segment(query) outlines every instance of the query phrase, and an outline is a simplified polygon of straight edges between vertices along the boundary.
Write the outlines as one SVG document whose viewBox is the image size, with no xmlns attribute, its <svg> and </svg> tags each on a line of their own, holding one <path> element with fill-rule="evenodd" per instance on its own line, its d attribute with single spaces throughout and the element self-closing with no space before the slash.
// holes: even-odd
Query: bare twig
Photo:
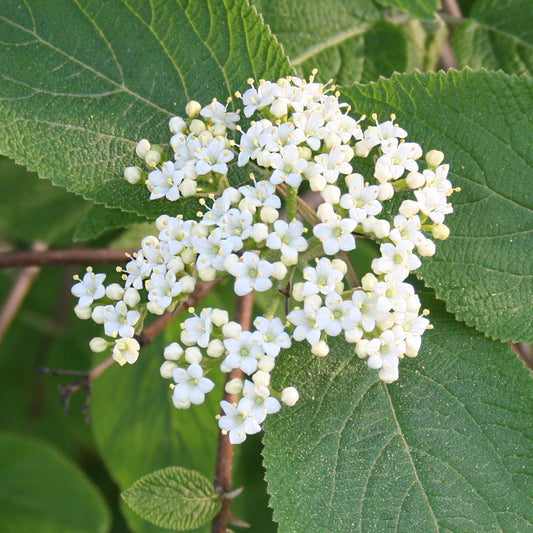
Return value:
<svg viewBox="0 0 533 533">
<path fill-rule="evenodd" d="M 28 266 L 70 265 L 80 265 L 110 263 L 124 263 L 126 259 L 126 254 L 133 254 L 136 250 L 130 249 L 102 249 L 80 248 L 72 248 L 70 249 L 40 250 L 19 251 L 0 253 L 0 268 Z"/>
<path fill-rule="evenodd" d="M 231 492 L 232 480 L 233 457 L 234 453 L 233 446 L 230 442 L 227 434 L 219 433 L 215 474 L 214 483 L 215 491 L 221 495 L 227 495 Z M 237 320 L 243 330 L 249 330 L 252 321 L 253 301 L 253 293 L 240 297 L 237 304 Z M 230 508 L 231 498 L 221 498 L 221 509 L 213 520 L 211 529 L 212 533 L 226 533 L 227 525 L 232 519 Z M 242 371 L 238 368 L 227 375 L 227 382 L 242 375 Z M 230 403 L 236 403 L 238 399 L 237 395 L 230 394 L 226 391 L 223 398 Z"/>
<path fill-rule="evenodd" d="M 445 70 L 454 69 L 458 69 L 458 64 L 451 42 L 451 37 L 453 36 L 453 32 L 448 24 L 448 28 L 450 37 L 444 44 L 441 51 L 441 56 L 440 60 L 442 68 Z M 456 0 L 443 0 L 442 5 L 442 12 L 458 20 L 462 20 L 462 14 L 459 6 Z"/>
<path fill-rule="evenodd" d="M 39 266 L 30 266 L 23 269 L 18 276 L 8 297 L 3 306 L 0 316 L 0 345 L 14 318 L 15 317 L 40 270 Z M 42 253 L 47 247 L 46 243 L 36 242 L 32 247 L 31 253 Z"/>
</svg>

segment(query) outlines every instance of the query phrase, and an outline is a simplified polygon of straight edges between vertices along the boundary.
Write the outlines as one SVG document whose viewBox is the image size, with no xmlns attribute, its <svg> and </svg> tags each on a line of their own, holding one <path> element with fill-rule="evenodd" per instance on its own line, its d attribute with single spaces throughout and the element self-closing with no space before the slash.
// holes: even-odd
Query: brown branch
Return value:
<svg viewBox="0 0 533 533">
<path fill-rule="evenodd" d="M 86 400 L 81 410 L 84 414 L 86 422 L 88 422 L 89 416 L 91 391 L 93 381 L 102 374 L 115 363 L 114 357 L 109 357 L 88 372 L 79 372 L 75 371 L 45 368 L 41 368 L 40 371 L 53 376 L 60 375 L 78 375 L 82 378 L 66 386 L 59 386 L 60 400 L 61 404 L 65 407 L 65 412 L 68 412 L 71 398 L 78 390 L 86 390 Z M 171 321 L 188 308 L 196 305 L 202 301 L 221 280 L 220 278 L 209 282 L 199 282 L 196 287 L 187 300 L 180 305 L 175 311 L 164 314 L 144 329 L 136 338 L 141 346 L 147 346 L 158 336 Z"/>
<path fill-rule="evenodd" d="M 449 39 L 444 44 L 441 51 L 440 63 L 444 70 L 454 69 L 458 69 L 458 63 L 451 42 L 451 37 L 453 36 L 453 32 L 448 25 L 449 35 Z M 442 12 L 459 20 L 462 19 L 462 14 L 459 6 L 456 0 L 443 0 L 442 5 Z"/>
<path fill-rule="evenodd" d="M 215 492 L 221 496 L 226 495 L 231 492 L 232 482 L 232 472 L 234 451 L 228 435 L 219 432 L 217 451 L 216 467 L 214 481 Z M 253 304 L 253 293 L 238 298 L 236 317 L 237 321 L 241 326 L 243 330 L 249 330 L 252 322 Z M 227 529 L 227 525 L 232 519 L 230 510 L 231 498 L 221 498 L 221 509 L 213 520 L 211 529 L 212 533 L 225 533 Z M 224 395 L 224 399 L 230 403 L 236 403 L 238 400 L 238 396 L 225 391 Z M 228 374 L 226 382 L 232 379 L 242 377 L 242 371 L 238 369 Z"/>
<path fill-rule="evenodd" d="M 69 249 L 60 249 L 40 251 L 32 250 L 0 253 L 0 268 L 28 266 L 70 265 L 102 264 L 109 263 L 124 263 L 127 259 L 126 254 L 131 254 L 137 251 L 132 249 L 102 249 L 80 248 L 73 248 Z"/>
<path fill-rule="evenodd" d="M 39 266 L 29 266 L 21 271 L 16 280 L 11 291 L 6 300 L 0 313 L 0 345 L 12 322 L 15 317 L 40 270 Z M 36 242 L 32 247 L 31 253 L 42 253 L 47 247 L 46 243 Z"/>
</svg>

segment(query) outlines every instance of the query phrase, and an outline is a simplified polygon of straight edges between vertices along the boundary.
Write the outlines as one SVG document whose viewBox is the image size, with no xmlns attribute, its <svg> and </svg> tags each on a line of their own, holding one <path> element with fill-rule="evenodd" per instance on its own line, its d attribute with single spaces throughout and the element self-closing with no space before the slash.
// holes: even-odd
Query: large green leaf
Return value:
<svg viewBox="0 0 533 533">
<path fill-rule="evenodd" d="M 454 37 L 454 46 L 457 58 L 460 66 L 469 66 L 473 68 L 501 69 L 509 74 L 519 74 L 526 73 L 533 76 L 533 12 L 531 0 L 478 0 L 474 5 L 469 18 L 460 25 Z"/>
<path fill-rule="evenodd" d="M 38 240 L 59 245 L 65 245 L 72 241 L 72 235 L 77 223 L 83 218 L 90 208 L 90 203 L 53 185 L 49 182 L 38 179 L 37 175 L 26 172 L 24 168 L 15 165 L 5 157 L 0 157 L 0 232 L 9 238 L 29 242 Z"/>
<path fill-rule="evenodd" d="M 81 470 L 50 446 L 39 441 L 30 440 L 8 433 L 0 433 L 0 522 L 0 529 L 5 533 L 96 533 L 109 531 L 110 523 L 109 514 L 101 496 Z"/>
<path fill-rule="evenodd" d="M 99 203 L 152 217 L 164 212 L 172 213 L 182 209 L 181 202 L 148 201 L 145 187 L 132 187 L 122 179 L 123 167 L 132 163 L 135 143 L 142 137 L 164 142 L 169 136 L 167 121 L 171 115 L 182 113 L 186 102 L 192 98 L 207 103 L 214 97 L 224 99 L 236 90 L 246 88 L 246 78 L 276 78 L 292 71 L 280 48 L 253 8 L 244 0 L 207 0 L 151 4 L 137 1 L 75 2 L 60 0 L 48 3 L 31 0 L 0 2 L 0 151 L 41 176 Z"/>
<path fill-rule="evenodd" d="M 353 347 L 340 340 L 332 342 L 329 356 L 322 359 L 311 356 L 307 347 L 298 343 L 276 368 L 280 386 L 293 385 L 299 388 L 301 399 L 296 406 L 270 417 L 266 423 L 264 456 L 274 516 L 283 532 L 327 531 L 333 533 L 377 531 L 411 532 L 462 531 L 476 532 L 533 530 L 533 508 L 530 501 L 533 488 L 533 383 L 529 373 L 508 346 L 488 339 L 481 334 L 457 322 L 428 294 L 423 303 L 430 308 L 434 330 L 426 332 L 419 357 L 402 361 L 399 381 L 387 386 L 355 355 Z"/>
<path fill-rule="evenodd" d="M 385 6 L 390 6 L 409 13 L 415 17 L 428 20 L 434 18 L 436 11 L 440 10 L 441 4 L 439 0 L 376 0 L 381 4 Z"/>
<path fill-rule="evenodd" d="M 318 68 L 321 80 L 331 79 L 340 84 L 350 84 L 356 81 L 368 81 L 393 72 L 405 70 L 407 58 L 406 41 L 401 31 L 391 23 L 383 20 L 387 12 L 369 0 L 355 2 L 348 0 L 309 1 L 287 0 L 273 2 L 266 0 L 254 0 L 253 2 L 275 34 L 300 75 L 307 77 L 314 68 Z"/>
<path fill-rule="evenodd" d="M 442 149 L 451 167 L 451 181 L 462 191 L 452 196 L 455 212 L 446 219 L 452 231 L 448 241 L 439 243 L 435 257 L 425 260 L 421 275 L 427 284 L 435 289 L 438 297 L 445 300 L 448 308 L 460 319 L 495 338 L 526 342 L 533 342 L 533 302 L 533 257 L 533 193 L 531 167 L 533 163 L 533 133 L 530 109 L 533 96 L 533 82 L 527 78 L 495 73 L 465 71 L 434 74 L 396 75 L 391 79 L 364 86 L 357 85 L 342 92 L 356 111 L 368 115 L 376 111 L 384 120 L 392 113 L 397 114 L 397 121 L 409 131 L 409 139 L 420 143 L 425 150 Z"/>
</svg>

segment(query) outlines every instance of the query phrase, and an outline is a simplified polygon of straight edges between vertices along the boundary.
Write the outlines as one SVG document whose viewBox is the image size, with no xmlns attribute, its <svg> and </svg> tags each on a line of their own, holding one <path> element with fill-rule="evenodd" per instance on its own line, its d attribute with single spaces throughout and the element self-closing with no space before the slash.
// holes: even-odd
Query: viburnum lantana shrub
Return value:
<svg viewBox="0 0 533 533">
<path fill-rule="evenodd" d="M 186 105 L 185 116 L 170 118 L 170 150 L 143 138 L 135 150 L 144 165 L 125 168 L 125 179 L 132 184 L 145 183 L 152 200 L 198 196 L 203 207 L 195 219 L 163 214 L 155 221 L 159 234 L 147 236 L 121 271 L 123 283 L 104 284 L 106 276 L 89 269 L 71 290 L 79 300 L 75 310 L 78 317 L 103 325 L 105 337 L 96 337 L 89 343 L 94 353 L 110 349 L 119 365 L 136 363 L 141 348 L 136 338 L 148 314 L 161 315 L 175 309 L 189 297 L 199 282 L 228 277 L 238 298 L 254 292 L 268 294 L 268 306 L 254 318 L 252 330 L 246 331 L 222 308 L 189 309 L 190 317 L 181 322 L 181 335 L 165 348 L 160 375 L 170 381 L 172 403 L 180 410 L 202 403 L 215 386 L 209 375 L 217 368 L 225 374 L 239 368 L 245 377 L 228 380 L 225 391 L 239 395 L 239 403 L 222 402 L 218 425 L 234 444 L 243 442 L 247 435 L 259 432 L 266 417 L 298 401 L 298 382 L 277 392 L 270 385 L 276 362 L 293 343 L 306 343 L 317 358 L 329 355 L 328 339 L 341 335 L 385 384 L 398 380 L 400 359 L 418 355 L 424 332 L 431 326 L 413 286 L 405 279 L 421 266 L 423 258 L 435 254 L 436 241 L 449 237 L 444 217 L 454 211 L 448 197 L 454 192 L 442 152 L 432 150 L 426 153 L 392 117 L 353 117 L 350 105 L 340 102 L 334 86 L 315 82 L 312 75 L 308 81 L 291 76 L 274 82 L 249 80 L 250 89 L 236 95 L 243 114 L 231 111 L 216 99 L 204 106 L 193 100 Z M 362 238 L 378 241 L 380 256 L 371 261 L 371 272 L 362 272 L 349 256 Z M 228 177 L 236 165 L 255 168 L 247 184 L 233 188 Z M 319 207 L 312 209 L 304 198 L 319 196 Z M 361 164 L 362 157 L 371 160 L 371 166 Z"/>
</svg>

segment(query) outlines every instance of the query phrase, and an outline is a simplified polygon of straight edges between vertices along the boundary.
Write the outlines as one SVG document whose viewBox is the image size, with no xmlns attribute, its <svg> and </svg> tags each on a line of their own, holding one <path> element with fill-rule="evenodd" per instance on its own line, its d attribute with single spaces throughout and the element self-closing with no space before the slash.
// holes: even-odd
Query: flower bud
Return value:
<svg viewBox="0 0 533 533">
<path fill-rule="evenodd" d="M 263 150 L 258 153 L 256 160 L 258 165 L 267 168 L 270 166 L 271 156 L 270 152 Z"/>
<path fill-rule="evenodd" d="M 241 193 L 236 189 L 233 187 L 228 187 L 224 192 L 224 196 L 227 196 L 229 199 L 231 204 L 237 204 L 240 200 L 242 197 Z"/>
<path fill-rule="evenodd" d="M 363 334 L 363 330 L 357 327 L 347 330 L 346 329 L 344 333 L 345 337 L 345 340 L 349 343 L 355 343 L 361 339 Z"/>
<path fill-rule="evenodd" d="M 206 132 L 206 124 L 202 121 L 204 120 L 197 119 L 193 119 L 190 124 L 189 128 L 191 132 L 195 135 L 199 137 Z"/>
<path fill-rule="evenodd" d="M 439 240 L 445 240 L 449 237 L 450 231 L 448 227 L 446 225 L 442 224 L 435 224 L 432 229 L 432 233 L 433 237 Z"/>
<path fill-rule="evenodd" d="M 165 359 L 170 360 L 176 361 L 180 359 L 184 352 L 183 348 L 176 342 L 174 342 L 164 348 L 164 355 Z"/>
<path fill-rule="evenodd" d="M 181 256 L 183 260 L 184 264 L 190 265 L 194 263 L 196 259 L 196 255 L 194 251 L 190 248 L 186 248 L 181 252 Z"/>
<path fill-rule="evenodd" d="M 270 111 L 274 117 L 279 118 L 280 118 L 287 114 L 288 112 L 287 102 L 283 100 L 279 99 L 277 99 L 271 104 L 270 109 Z"/>
<path fill-rule="evenodd" d="M 211 266 L 208 266 L 198 270 L 198 278 L 202 281 L 213 281 L 216 277 L 217 272 L 215 268 Z"/>
<path fill-rule="evenodd" d="M 371 148 L 368 145 L 366 139 L 362 139 L 364 140 L 358 141 L 355 145 L 355 152 L 356 156 L 365 158 L 367 157 L 369 153 Z"/>
<path fill-rule="evenodd" d="M 169 361 L 167 360 L 161 365 L 160 370 L 160 374 L 162 378 L 166 379 L 170 379 L 172 378 L 174 369 L 178 367 L 177 366 L 173 361 Z"/>
<path fill-rule="evenodd" d="M 271 224 L 275 222 L 279 217 L 279 213 L 278 210 L 273 207 L 269 206 L 266 206 L 261 208 L 260 214 L 260 218 L 263 222 L 267 224 Z"/>
<path fill-rule="evenodd" d="M 183 171 L 184 179 L 191 180 L 195 181 L 198 175 L 197 173 L 195 164 L 193 164 L 189 162 L 182 170 Z"/>
<path fill-rule="evenodd" d="M 263 223 L 255 223 L 252 228 L 251 238 L 257 243 L 263 242 L 267 239 L 269 232 L 268 226 Z"/>
<path fill-rule="evenodd" d="M 226 383 L 225 387 L 225 391 L 229 394 L 240 394 L 243 388 L 243 383 L 242 379 L 238 378 L 234 378 L 232 379 Z"/>
<path fill-rule="evenodd" d="M 195 346 L 192 346 L 185 349 L 185 359 L 189 364 L 200 363 L 203 357 L 201 352 L 199 348 Z"/>
<path fill-rule="evenodd" d="M 364 232 L 374 233 L 376 237 L 381 239 L 387 237 L 390 232 L 390 225 L 388 221 L 378 219 L 372 216 L 365 218 L 362 224 Z"/>
<path fill-rule="evenodd" d="M 441 151 L 435 150 L 430 150 L 426 155 L 426 161 L 429 167 L 434 169 L 440 165 L 444 159 L 444 155 Z"/>
<path fill-rule="evenodd" d="M 181 283 L 183 293 L 189 293 L 193 292 L 195 288 L 196 282 L 195 278 L 189 275 L 185 275 L 187 276 L 183 276 L 180 280 L 180 285 Z"/>
<path fill-rule="evenodd" d="M 405 343 L 406 347 L 405 355 L 408 357 L 416 357 L 420 349 L 422 339 L 420 335 L 407 335 L 405 339 Z"/>
<path fill-rule="evenodd" d="M 192 100 L 188 102 L 186 106 L 185 111 L 188 117 L 193 118 L 199 115 L 200 112 L 202 108 L 201 104 L 196 101 Z"/>
<path fill-rule="evenodd" d="M 146 163 L 149 167 L 154 168 L 160 163 L 161 159 L 161 154 L 159 151 L 155 150 L 149 150 L 144 159 Z"/>
<path fill-rule="evenodd" d="M 154 301 L 151 301 L 147 303 L 147 307 L 148 311 L 154 314 L 158 315 L 162 315 L 165 313 L 165 309 L 160 306 Z"/>
<path fill-rule="evenodd" d="M 303 301 L 304 297 L 303 295 L 303 291 L 304 283 L 300 282 L 299 283 L 295 283 L 292 288 L 292 297 L 297 301 Z"/>
<path fill-rule="evenodd" d="M 221 327 L 229 322 L 229 315 L 227 311 L 222 309 L 214 308 L 211 312 L 211 321 L 216 327 Z"/>
<path fill-rule="evenodd" d="M 363 359 L 367 357 L 367 346 L 369 342 L 369 340 L 364 338 L 362 339 L 358 340 L 355 346 L 355 352 L 359 358 Z"/>
<path fill-rule="evenodd" d="M 224 267 L 226 271 L 229 271 L 229 269 L 232 265 L 236 264 L 239 260 L 238 256 L 234 254 L 229 254 L 224 260 Z"/>
<path fill-rule="evenodd" d="M 283 279 L 284 279 L 288 272 L 287 268 L 283 262 L 279 261 L 273 263 L 274 269 L 274 270 L 271 275 L 272 278 L 279 281 Z"/>
<path fill-rule="evenodd" d="M 248 198 L 244 198 L 240 200 L 238 207 L 240 211 L 247 211 L 251 213 L 253 216 L 256 212 L 257 208 L 253 203 L 252 204 Z"/>
<path fill-rule="evenodd" d="M 312 152 L 310 148 L 306 146 L 298 146 L 298 151 L 300 158 L 304 159 L 308 161 L 311 160 L 312 154 Z"/>
<path fill-rule="evenodd" d="M 404 200 L 400 206 L 399 211 L 399 213 L 403 215 L 408 218 L 418 213 L 420 209 L 420 208 L 417 202 L 412 200 Z"/>
<path fill-rule="evenodd" d="M 255 372 L 256 373 L 252 376 L 252 380 L 257 387 L 262 387 L 260 386 L 269 387 L 271 378 L 270 373 L 260 370 L 259 370 Z"/>
<path fill-rule="evenodd" d="M 276 358 L 265 355 L 264 355 L 259 358 L 258 363 L 258 369 L 266 372 L 270 372 L 274 369 L 275 365 L 275 359 Z"/>
<path fill-rule="evenodd" d="M 89 342 L 89 346 L 92 352 L 96 353 L 100 353 L 106 350 L 109 344 L 104 338 L 99 337 L 95 337 Z"/>
<path fill-rule="evenodd" d="M 117 301 L 122 299 L 125 293 L 125 291 L 123 287 L 117 283 L 113 283 L 106 287 L 106 292 L 105 290 L 106 295 L 109 299 Z"/>
<path fill-rule="evenodd" d="M 242 327 L 237 323 L 233 321 L 231 321 L 226 324 L 222 326 L 222 332 L 225 338 L 238 338 L 239 335 L 242 331 Z"/>
<path fill-rule="evenodd" d="M 210 131 L 215 137 L 219 136 L 224 137 L 226 134 L 226 129 L 227 129 L 225 124 L 220 122 L 218 122 L 213 124 L 209 127 Z"/>
<path fill-rule="evenodd" d="M 187 126 L 186 122 L 184 121 L 182 117 L 177 116 L 173 117 L 169 120 L 169 129 L 171 133 L 175 134 L 184 132 Z"/>
<path fill-rule="evenodd" d="M 144 159 L 151 148 L 151 146 L 150 142 L 146 139 L 142 139 L 137 143 L 136 148 L 136 154 L 142 159 Z"/>
<path fill-rule="evenodd" d="M 329 353 L 329 347 L 327 343 L 323 340 L 320 340 L 320 341 L 312 346 L 311 351 L 313 354 L 319 357 L 324 357 L 328 355 Z"/>
<path fill-rule="evenodd" d="M 385 201 L 389 200 L 393 197 L 395 192 L 393 187 L 391 183 L 387 182 L 383 183 L 381 183 L 378 187 L 378 194 L 377 199 L 382 202 Z"/>
<path fill-rule="evenodd" d="M 321 195 L 324 201 L 330 204 L 338 204 L 340 200 L 341 193 L 340 188 L 335 185 L 325 185 L 325 188 L 321 191 Z"/>
<path fill-rule="evenodd" d="M 406 178 L 406 182 L 408 186 L 412 189 L 416 189 L 420 188 L 424 186 L 426 181 L 425 176 L 421 173 L 414 171 L 410 171 Z"/>
<path fill-rule="evenodd" d="M 336 258 L 331 260 L 331 267 L 334 269 L 340 271 L 344 276 L 347 272 L 347 268 L 348 269 L 347 265 L 345 261 L 341 259 Z"/>
<path fill-rule="evenodd" d="M 366 291 L 373 291 L 373 290 L 375 286 L 378 281 L 374 274 L 370 273 L 367 273 L 362 277 L 361 282 L 362 288 Z"/>
<path fill-rule="evenodd" d="M 314 174 L 313 176 L 309 177 L 308 182 L 309 180 L 309 185 L 311 190 L 315 192 L 320 192 L 324 190 L 327 184 L 326 178 L 322 175 L 320 174 Z"/>
<path fill-rule="evenodd" d="M 125 168 L 124 173 L 124 177 L 126 181 L 133 185 L 137 184 L 140 180 L 142 175 L 140 167 L 136 166 L 130 166 Z"/>
<path fill-rule="evenodd" d="M 327 136 L 324 141 L 327 148 L 330 150 L 341 145 L 342 143 L 342 139 L 336 133 L 332 132 L 330 132 Z"/>
<path fill-rule="evenodd" d="M 223 355 L 225 351 L 225 348 L 223 342 L 219 339 L 214 339 L 209 342 L 209 343 L 207 347 L 207 354 L 208 356 L 213 358 L 217 358 Z"/>
<path fill-rule="evenodd" d="M 98 324 L 103 324 L 105 321 L 105 317 L 104 319 L 103 312 L 104 306 L 98 306 L 94 308 L 92 312 L 91 317 L 94 322 Z"/>
<path fill-rule="evenodd" d="M 434 255 L 436 251 L 436 247 L 434 242 L 430 239 L 426 239 L 423 243 L 417 245 L 417 250 L 420 256 L 425 257 L 430 257 Z"/>
<path fill-rule="evenodd" d="M 74 312 L 79 319 L 83 320 L 87 320 L 91 318 L 92 312 L 91 306 L 83 307 L 76 305 L 74 308 Z"/>
<path fill-rule="evenodd" d="M 181 183 L 179 186 L 180 193 L 185 197 L 195 196 L 197 189 L 197 183 L 194 179 L 185 178 Z"/>
<path fill-rule="evenodd" d="M 295 387 L 287 387 L 282 390 L 281 396 L 281 400 L 285 405 L 290 406 L 294 406 L 298 402 L 299 398 L 299 393 Z"/>
</svg>

